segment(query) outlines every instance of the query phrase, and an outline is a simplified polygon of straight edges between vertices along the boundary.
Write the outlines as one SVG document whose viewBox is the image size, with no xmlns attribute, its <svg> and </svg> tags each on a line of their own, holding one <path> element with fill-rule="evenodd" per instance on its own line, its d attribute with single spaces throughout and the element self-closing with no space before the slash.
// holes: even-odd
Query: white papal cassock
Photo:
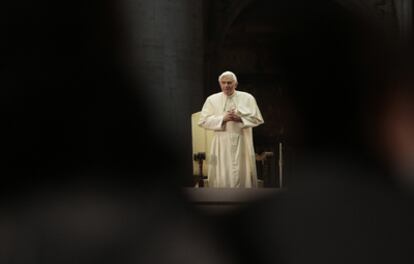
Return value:
<svg viewBox="0 0 414 264">
<path fill-rule="evenodd" d="M 239 91 L 235 91 L 230 97 L 221 92 L 209 96 L 204 103 L 198 125 L 211 130 L 215 131 L 211 144 L 211 149 L 208 161 L 208 179 L 210 187 L 243 187 L 248 188 L 257 186 L 257 178 L 255 157 L 255 153 L 253 143 L 252 127 L 256 127 L 264 122 L 261 114 L 254 97 L 248 93 Z M 232 122 L 234 121 L 222 122 L 227 110 L 234 109 L 241 118 L 243 122 Z"/>
</svg>

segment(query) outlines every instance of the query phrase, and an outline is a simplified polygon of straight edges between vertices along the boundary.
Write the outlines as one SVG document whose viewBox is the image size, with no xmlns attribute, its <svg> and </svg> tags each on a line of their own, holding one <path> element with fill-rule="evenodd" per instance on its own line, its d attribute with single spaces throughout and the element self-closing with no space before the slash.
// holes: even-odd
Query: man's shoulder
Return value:
<svg viewBox="0 0 414 264">
<path fill-rule="evenodd" d="M 218 93 L 211 94 L 211 95 L 207 97 L 207 100 L 214 100 L 218 98 L 222 97 L 222 92 L 218 92 Z"/>
<path fill-rule="evenodd" d="M 244 98 L 250 98 L 248 99 L 253 98 L 254 100 L 254 96 L 247 92 L 237 90 L 236 93 L 237 91 L 238 96 L 240 96 Z M 223 94 L 222 92 L 218 92 L 218 93 L 211 94 L 211 95 L 207 97 L 207 100 L 213 100 L 222 98 Z"/>
<path fill-rule="evenodd" d="M 254 98 L 254 96 L 247 92 L 241 91 L 237 91 L 238 94 L 243 97 L 250 98 Z"/>
</svg>

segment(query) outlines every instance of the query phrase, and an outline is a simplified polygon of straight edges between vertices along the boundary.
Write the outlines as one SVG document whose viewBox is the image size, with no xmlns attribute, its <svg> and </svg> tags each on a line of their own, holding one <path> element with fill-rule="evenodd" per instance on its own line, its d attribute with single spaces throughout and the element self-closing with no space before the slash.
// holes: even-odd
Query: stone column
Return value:
<svg viewBox="0 0 414 264">
<path fill-rule="evenodd" d="M 413 7 L 412 0 L 394 0 L 393 4 L 394 3 L 396 15 L 398 20 L 399 32 L 402 38 L 405 39 L 409 38 L 413 33 L 413 29 L 412 31 L 413 25 L 413 17 L 412 19 L 413 13 Z"/>
<path fill-rule="evenodd" d="M 129 73 L 136 81 L 137 95 L 145 97 L 147 110 L 145 114 L 151 116 L 154 131 L 159 139 L 165 141 L 166 147 L 172 147 L 177 155 L 176 157 L 182 166 L 183 173 L 191 174 L 192 159 L 191 146 L 191 113 L 201 110 L 203 99 L 203 0 L 124 0 L 123 10 L 125 19 L 124 23 L 127 30 L 127 59 L 129 66 Z"/>
</svg>

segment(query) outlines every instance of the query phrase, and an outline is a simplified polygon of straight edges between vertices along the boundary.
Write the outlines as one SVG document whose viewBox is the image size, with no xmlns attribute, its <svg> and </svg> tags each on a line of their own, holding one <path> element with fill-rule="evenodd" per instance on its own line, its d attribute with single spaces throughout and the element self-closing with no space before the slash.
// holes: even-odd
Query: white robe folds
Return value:
<svg viewBox="0 0 414 264">
<path fill-rule="evenodd" d="M 244 188 L 257 187 L 257 179 L 255 153 L 253 143 L 252 127 L 256 127 L 264 122 L 261 114 L 254 97 L 248 93 L 239 91 L 235 91 L 231 96 L 227 96 L 222 92 L 214 94 L 208 97 L 205 102 L 202 109 L 200 119 L 198 124 L 206 129 L 214 130 L 215 132 L 211 144 L 211 150 L 208 161 L 208 179 L 210 187 L 240 187 Z M 241 118 L 243 122 L 232 122 L 234 121 L 223 122 L 226 111 L 234 109 Z"/>
</svg>

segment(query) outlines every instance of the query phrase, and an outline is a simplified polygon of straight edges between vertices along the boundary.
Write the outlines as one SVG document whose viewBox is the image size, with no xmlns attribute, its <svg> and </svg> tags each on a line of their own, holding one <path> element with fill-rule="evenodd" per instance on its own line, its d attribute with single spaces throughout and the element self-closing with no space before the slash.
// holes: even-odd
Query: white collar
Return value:
<svg viewBox="0 0 414 264">
<path fill-rule="evenodd" d="M 223 95 L 227 98 L 231 99 L 236 95 L 237 91 L 236 90 L 232 93 L 234 94 L 228 95 L 230 96 L 226 95 L 223 91 Z"/>
</svg>

